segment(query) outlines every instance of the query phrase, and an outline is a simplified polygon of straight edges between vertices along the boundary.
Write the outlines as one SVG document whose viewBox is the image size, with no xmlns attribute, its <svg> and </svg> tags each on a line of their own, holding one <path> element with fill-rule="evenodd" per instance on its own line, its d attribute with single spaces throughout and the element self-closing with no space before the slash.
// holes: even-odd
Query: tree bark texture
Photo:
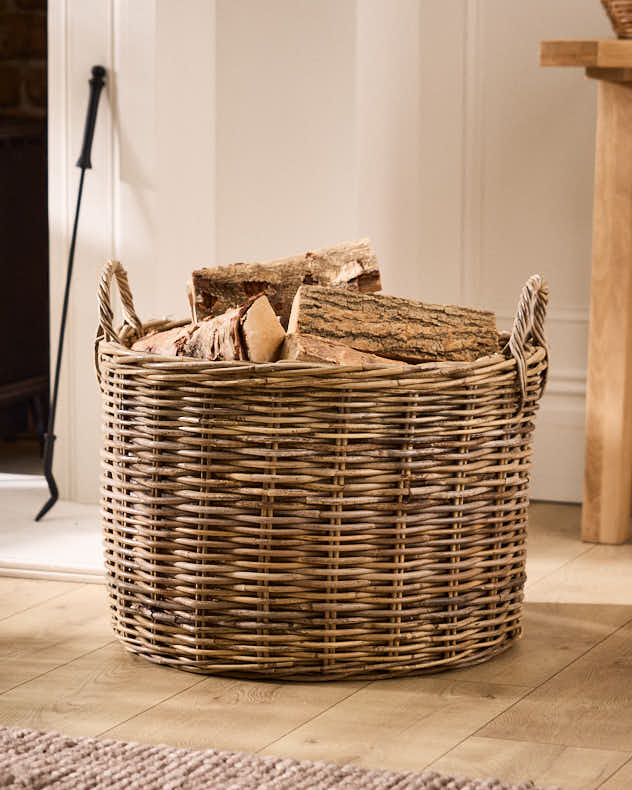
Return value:
<svg viewBox="0 0 632 790">
<path fill-rule="evenodd" d="M 220 314 L 259 293 L 265 293 L 286 328 L 295 292 L 303 283 L 343 287 L 362 293 L 378 291 L 381 287 L 380 274 L 375 254 L 369 240 L 365 240 L 349 242 L 283 259 L 261 263 L 239 263 L 194 271 L 192 276 L 194 308 L 197 320 Z"/>
<path fill-rule="evenodd" d="M 492 312 L 459 306 L 426 304 L 403 298 L 374 294 L 362 294 L 347 290 L 304 284 L 298 291 L 294 300 L 288 327 L 289 334 L 310 334 L 348 345 L 360 351 L 413 363 L 441 360 L 470 361 L 499 351 L 495 317 Z"/>
</svg>

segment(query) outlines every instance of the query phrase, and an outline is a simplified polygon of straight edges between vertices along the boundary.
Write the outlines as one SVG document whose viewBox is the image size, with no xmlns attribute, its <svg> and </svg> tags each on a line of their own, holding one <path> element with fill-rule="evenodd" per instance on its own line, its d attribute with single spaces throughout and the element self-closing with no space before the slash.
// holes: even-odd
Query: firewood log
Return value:
<svg viewBox="0 0 632 790">
<path fill-rule="evenodd" d="M 288 327 L 288 334 L 311 334 L 348 345 L 361 351 L 413 363 L 438 360 L 470 361 L 498 351 L 498 338 L 494 314 L 488 311 L 458 306 L 426 304 L 403 298 L 374 294 L 362 294 L 347 290 L 303 284 L 298 291 L 294 300 Z"/>
<path fill-rule="evenodd" d="M 247 359 L 254 362 L 264 362 L 275 361 L 278 357 L 279 352 L 285 338 L 285 332 L 267 297 L 262 295 L 254 299 L 241 317 L 241 336 Z"/>
<path fill-rule="evenodd" d="M 186 356 L 215 361 L 220 360 L 246 360 L 247 356 L 240 334 L 240 308 L 238 307 L 227 311 L 220 316 L 200 322 L 194 330 L 183 348 L 183 356 Z"/>
<path fill-rule="evenodd" d="M 131 347 L 133 351 L 139 351 L 151 354 L 173 357 L 186 355 L 186 347 L 190 340 L 191 336 L 196 328 L 196 324 L 189 324 L 189 325 L 177 327 L 163 331 L 154 331 L 149 333 L 138 340 Z"/>
<path fill-rule="evenodd" d="M 293 299 L 299 286 L 304 283 L 343 287 L 363 293 L 378 291 L 381 287 L 379 267 L 370 240 L 350 242 L 283 259 L 261 263 L 239 263 L 194 271 L 192 275 L 195 313 L 199 320 L 211 315 L 217 315 L 234 306 L 242 303 L 252 295 L 263 292 L 267 295 L 276 313 L 280 316 L 282 324 L 286 328 Z"/>
<path fill-rule="evenodd" d="M 286 336 L 281 350 L 280 359 L 287 360 L 318 362 L 325 364 L 333 364 L 355 366 L 395 366 L 402 367 L 402 362 L 355 350 L 347 345 L 312 335 L 302 334 L 290 334 Z"/>
<path fill-rule="evenodd" d="M 209 360 L 247 360 L 255 362 L 275 361 L 286 334 L 265 295 L 255 296 L 239 307 L 233 308 L 218 316 L 208 318 L 200 322 L 160 332 L 151 333 L 132 344 L 132 350 L 173 357 L 191 357 Z"/>
</svg>

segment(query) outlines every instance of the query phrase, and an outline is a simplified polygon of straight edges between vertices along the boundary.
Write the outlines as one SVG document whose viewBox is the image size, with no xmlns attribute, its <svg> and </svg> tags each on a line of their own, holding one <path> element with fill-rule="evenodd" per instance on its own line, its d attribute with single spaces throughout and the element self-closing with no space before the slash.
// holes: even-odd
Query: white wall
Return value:
<svg viewBox="0 0 632 790">
<path fill-rule="evenodd" d="M 279 257 L 291 250 L 321 246 L 355 232 L 355 146 L 355 54 L 356 0 L 217 0 L 217 264 L 239 260 Z"/>
<path fill-rule="evenodd" d="M 372 237 L 378 254 L 383 273 L 384 291 L 403 296 L 421 293 L 420 266 L 420 157 L 422 146 L 420 134 L 420 110 L 422 101 L 419 66 L 420 44 L 420 0 L 398 0 L 397 4 L 385 0 L 359 0 L 357 7 L 356 107 L 357 119 L 356 150 L 358 235 Z"/>
<path fill-rule="evenodd" d="M 93 502 L 98 492 L 99 402 L 92 366 L 96 281 L 105 258 L 114 255 L 127 266 L 141 317 L 186 313 L 183 284 L 193 268 L 236 260 L 271 257 L 362 235 L 374 237 L 388 291 L 435 301 L 458 301 L 492 307 L 508 327 L 521 285 L 530 273 L 541 270 L 552 283 L 552 306 L 548 325 L 554 365 L 539 424 L 533 493 L 546 498 L 576 499 L 580 497 L 589 265 L 595 89 L 575 70 L 538 68 L 539 39 L 609 35 L 607 23 L 596 0 L 397 0 L 153 0 L 59 0 L 49 5 L 49 96 L 52 331 L 55 338 L 78 171 L 73 167 L 80 145 L 90 65 L 101 61 L 111 75 L 100 110 L 93 156 L 94 170 L 87 175 L 58 420 L 57 474 L 64 497 Z"/>
</svg>

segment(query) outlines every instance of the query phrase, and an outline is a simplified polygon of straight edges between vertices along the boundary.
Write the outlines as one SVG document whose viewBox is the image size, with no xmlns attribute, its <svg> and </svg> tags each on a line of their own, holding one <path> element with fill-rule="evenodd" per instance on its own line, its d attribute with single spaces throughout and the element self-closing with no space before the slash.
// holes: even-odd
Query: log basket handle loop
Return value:
<svg viewBox="0 0 632 790">
<path fill-rule="evenodd" d="M 544 322 L 548 303 L 549 293 L 548 285 L 541 275 L 535 273 L 527 281 L 522 290 L 509 340 L 507 346 L 517 365 L 520 388 L 520 409 L 525 403 L 527 392 L 527 368 L 525 356 L 526 347 L 529 341 L 544 348 L 548 357 L 548 347 L 544 332 Z M 546 371 L 542 385 L 544 387 L 546 376 Z"/>
<path fill-rule="evenodd" d="M 101 340 L 122 344 L 121 340 L 113 325 L 114 317 L 111 302 L 111 282 L 115 277 L 120 295 L 124 322 L 135 330 L 140 338 L 143 334 L 143 326 L 135 310 L 131 291 L 126 271 L 118 260 L 108 260 L 105 266 L 100 279 L 98 289 L 99 323 L 95 343 L 95 364 L 97 376 L 100 383 L 100 370 L 98 362 L 98 347 Z"/>
</svg>

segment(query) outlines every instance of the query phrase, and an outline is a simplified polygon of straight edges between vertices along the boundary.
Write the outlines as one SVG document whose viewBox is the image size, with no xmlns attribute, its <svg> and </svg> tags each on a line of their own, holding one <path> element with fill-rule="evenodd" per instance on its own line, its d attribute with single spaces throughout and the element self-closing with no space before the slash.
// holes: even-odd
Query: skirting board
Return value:
<svg viewBox="0 0 632 790">
<path fill-rule="evenodd" d="M 25 578 L 40 580 L 65 581 L 84 583 L 105 584 L 105 573 L 101 572 L 80 570 L 75 568 L 49 567 L 37 564 L 24 564 L 5 562 L 0 561 L 0 577 Z"/>
</svg>

